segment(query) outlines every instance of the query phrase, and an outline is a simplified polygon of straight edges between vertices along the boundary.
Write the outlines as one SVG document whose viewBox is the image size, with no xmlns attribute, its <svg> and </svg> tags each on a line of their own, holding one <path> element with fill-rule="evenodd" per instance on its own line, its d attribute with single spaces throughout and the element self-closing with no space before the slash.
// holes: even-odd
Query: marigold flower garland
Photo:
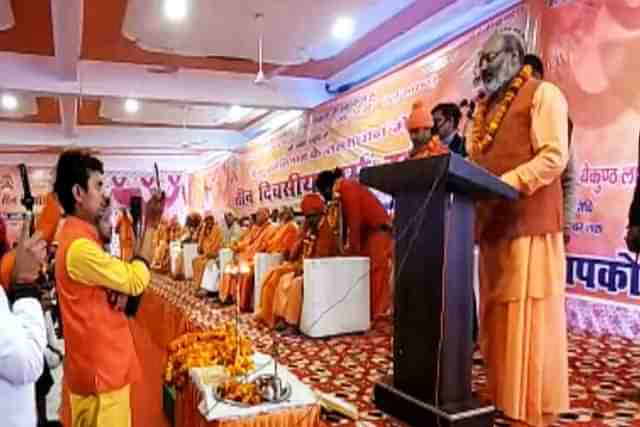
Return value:
<svg viewBox="0 0 640 427">
<path fill-rule="evenodd" d="M 491 120 L 485 125 L 487 109 L 487 101 L 486 97 L 481 98 L 477 103 L 472 134 L 472 147 L 474 154 L 484 153 L 492 143 L 496 134 L 519 91 L 527 81 L 531 78 L 533 70 L 531 66 L 527 65 L 522 68 L 518 74 L 511 82 L 502 99 L 498 104 Z"/>
</svg>

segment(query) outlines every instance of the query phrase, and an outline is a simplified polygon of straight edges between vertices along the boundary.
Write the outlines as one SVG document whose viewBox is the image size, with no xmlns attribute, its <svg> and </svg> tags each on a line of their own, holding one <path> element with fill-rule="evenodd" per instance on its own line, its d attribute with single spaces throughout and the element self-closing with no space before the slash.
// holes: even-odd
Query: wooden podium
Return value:
<svg viewBox="0 0 640 427">
<path fill-rule="evenodd" d="M 474 200 L 492 198 L 517 199 L 517 191 L 486 171 L 455 155 L 448 154 L 419 160 L 414 160 L 362 169 L 359 182 L 394 196 L 395 207 L 394 229 L 395 249 L 394 375 L 383 379 L 374 388 L 374 400 L 379 409 L 411 425 L 458 426 L 493 426 L 495 407 L 481 404 L 473 399 L 471 387 L 472 361 Z"/>
</svg>

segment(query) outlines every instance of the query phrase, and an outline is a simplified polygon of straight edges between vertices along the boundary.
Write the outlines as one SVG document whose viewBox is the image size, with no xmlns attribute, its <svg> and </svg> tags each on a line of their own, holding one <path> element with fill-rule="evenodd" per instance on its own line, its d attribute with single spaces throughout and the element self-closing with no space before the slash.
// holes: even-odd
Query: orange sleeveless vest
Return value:
<svg viewBox="0 0 640 427">
<path fill-rule="evenodd" d="M 525 236 L 562 232 L 563 225 L 562 190 L 559 178 L 529 196 L 521 194 L 519 200 L 515 201 L 494 200 L 478 202 L 476 213 L 476 240 L 487 240 L 512 239 Z M 486 153 L 472 156 L 475 162 L 497 176 L 501 175 L 531 160 L 535 155 L 531 138 L 531 107 L 535 93 L 541 82 L 531 79 L 520 90 L 503 121 L 492 144 Z"/>
<path fill-rule="evenodd" d="M 96 228 L 90 224 L 78 218 L 72 216 L 67 218 L 62 230 L 55 262 L 56 283 L 64 330 L 66 353 L 64 360 L 65 381 L 72 393 L 85 396 L 117 390 L 133 382 L 139 374 L 139 367 L 134 347 L 133 339 L 125 314 L 112 308 L 108 301 L 106 288 L 98 286 L 88 286 L 73 280 L 67 274 L 65 261 L 69 247 L 76 239 L 85 238 L 94 241 L 101 245 Z"/>
</svg>

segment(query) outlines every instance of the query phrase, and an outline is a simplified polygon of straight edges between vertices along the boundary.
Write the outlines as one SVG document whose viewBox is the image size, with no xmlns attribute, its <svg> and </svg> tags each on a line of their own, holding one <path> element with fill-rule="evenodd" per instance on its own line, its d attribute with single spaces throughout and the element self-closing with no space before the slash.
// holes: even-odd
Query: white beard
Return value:
<svg viewBox="0 0 640 427">
<path fill-rule="evenodd" d="M 486 82 L 483 81 L 483 85 L 488 95 L 490 96 L 494 94 L 500 90 L 512 80 L 518 73 L 519 69 L 514 67 L 503 66 L 500 69 L 497 76 L 491 80 Z"/>
</svg>

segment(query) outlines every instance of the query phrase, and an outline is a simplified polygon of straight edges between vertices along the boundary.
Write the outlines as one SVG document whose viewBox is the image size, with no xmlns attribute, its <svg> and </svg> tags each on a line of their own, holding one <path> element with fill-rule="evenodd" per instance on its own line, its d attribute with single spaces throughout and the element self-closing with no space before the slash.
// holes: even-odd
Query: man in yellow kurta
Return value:
<svg viewBox="0 0 640 427">
<path fill-rule="evenodd" d="M 559 413 L 569 409 L 567 344 L 565 310 L 565 257 L 563 240 L 562 195 L 560 178 L 568 159 L 567 102 L 559 89 L 552 84 L 531 78 L 531 69 L 523 66 L 524 42 L 519 33 L 504 31 L 493 36 L 482 49 L 479 67 L 487 96 L 478 103 L 472 133 L 467 138 L 467 148 L 472 160 L 520 191 L 520 200 L 480 202 L 477 209 L 476 234 L 480 250 L 480 344 L 487 368 L 489 392 L 497 407 L 511 422 L 511 426 L 548 426 Z"/>
<path fill-rule="evenodd" d="M 278 228 L 269 222 L 269 211 L 265 208 L 260 208 L 256 215 L 256 222 L 246 236 L 234 246 L 235 258 L 235 264 L 240 273 L 233 277 L 225 272 L 222 279 L 219 292 L 220 299 L 223 303 L 233 301 L 239 298 L 238 302 L 242 311 L 248 311 L 252 305 L 253 289 L 253 260 L 256 253 L 265 251 L 268 243 Z"/>
<path fill-rule="evenodd" d="M 204 218 L 204 227 L 201 232 L 199 237 L 198 248 L 199 256 L 193 260 L 194 284 L 199 288 L 201 284 L 204 271 L 209 261 L 216 258 L 223 242 L 223 233 L 221 227 L 216 223 L 215 218 L 211 215 Z"/>
</svg>

